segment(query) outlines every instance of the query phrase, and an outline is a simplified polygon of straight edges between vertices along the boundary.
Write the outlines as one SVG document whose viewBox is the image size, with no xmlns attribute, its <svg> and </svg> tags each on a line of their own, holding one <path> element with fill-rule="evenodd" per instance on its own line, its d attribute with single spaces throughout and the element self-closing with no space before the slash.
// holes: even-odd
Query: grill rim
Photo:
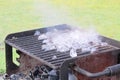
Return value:
<svg viewBox="0 0 120 80">
<path fill-rule="evenodd" d="M 32 57 L 35 58 L 43 63 L 49 66 L 54 69 L 57 67 L 54 64 L 52 64 L 50 62 L 47 62 L 47 60 L 44 60 L 45 59 L 39 58 L 38 57 L 34 55 L 34 53 L 29 52 L 18 46 L 17 46 L 15 44 L 11 43 L 8 41 L 7 40 L 4 41 L 11 46 L 24 53 L 24 54 L 26 54 Z M 108 49 L 104 51 L 104 50 L 99 52 L 95 52 L 99 54 L 99 53 L 109 52 L 109 51 L 112 51 L 115 50 L 115 48 Z M 71 56 L 70 58 L 64 59 L 64 61 L 68 59 L 72 58 Z M 79 56 L 85 53 L 81 53 Z M 68 57 L 66 56 L 66 57 Z M 86 52 L 85 52 L 86 53 Z M 91 53 L 90 53 L 91 54 Z"/>
<path fill-rule="evenodd" d="M 38 29 L 26 31 L 16 33 L 10 34 L 6 37 L 5 41 L 6 47 L 8 47 L 6 50 L 6 68 L 7 71 L 5 72 L 10 73 L 11 72 L 10 67 L 10 66 L 14 64 L 9 63 L 10 61 L 9 60 L 11 59 L 7 59 L 7 58 L 11 57 L 12 52 L 11 48 L 12 50 L 13 47 L 21 51 L 22 52 L 24 53 L 22 54 L 27 54 L 27 55 L 32 57 L 40 61 L 43 61 L 43 63 L 53 68 L 56 68 L 56 66 L 52 65 L 54 64 L 49 63 L 46 61 L 35 56 L 28 52 L 27 52 L 24 50 L 13 44 L 8 41 L 10 39 L 12 39 L 12 37 L 17 37 L 17 38 L 21 37 L 26 36 L 34 35 L 35 31 L 40 30 L 40 32 L 45 33 L 46 32 L 46 28 L 42 28 Z M 120 49 L 120 42 L 106 37 L 102 36 L 99 37 L 105 38 L 102 40 L 104 41 L 105 39 L 105 42 L 110 43 L 108 44 L 112 45 L 118 49 L 119 47 Z M 71 26 L 64 24 L 60 25 L 58 25 L 50 27 L 48 27 L 49 29 L 52 28 L 56 28 L 56 26 L 59 30 L 59 27 L 63 27 L 60 29 L 67 29 Z M 73 58 L 68 58 L 70 59 L 66 59 L 60 66 L 60 70 L 62 68 L 63 64 L 67 61 L 71 59 L 75 59 Z M 112 51 L 114 50 L 110 50 L 108 51 Z M 9 64 L 10 65 L 7 64 L 8 62 Z M 102 51 L 101 53 L 103 53 Z"/>
<path fill-rule="evenodd" d="M 46 61 L 35 56 L 33 54 L 26 51 L 18 46 L 15 45 L 7 41 L 5 41 L 6 43 L 20 51 L 24 54 L 25 54 L 34 58 L 35 58 L 45 64 L 49 66 L 54 69 L 57 68 L 52 64 L 51 64 Z"/>
<path fill-rule="evenodd" d="M 15 33 L 8 34 L 5 39 L 5 40 L 10 39 L 12 39 L 12 37 L 18 37 L 16 38 L 26 36 L 34 35 L 35 31 L 40 31 L 42 34 L 48 31 L 49 30 L 58 29 L 59 30 L 70 29 L 70 25 L 66 24 L 62 24 L 58 25 L 52 26 L 40 28 L 31 30 L 23 31 Z"/>
</svg>

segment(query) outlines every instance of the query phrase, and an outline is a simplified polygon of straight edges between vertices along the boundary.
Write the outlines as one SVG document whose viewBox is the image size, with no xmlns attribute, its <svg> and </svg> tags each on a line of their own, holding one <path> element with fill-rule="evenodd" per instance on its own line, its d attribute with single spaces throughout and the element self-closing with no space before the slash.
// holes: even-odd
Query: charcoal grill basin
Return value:
<svg viewBox="0 0 120 80">
<path fill-rule="evenodd" d="M 27 31 L 15 33 L 8 35 L 5 40 L 6 56 L 6 72 L 9 74 L 15 73 L 19 68 L 20 67 L 15 64 L 14 65 L 13 58 L 13 54 L 12 49 L 14 48 L 24 54 L 31 57 L 36 59 L 36 60 L 40 61 L 40 63 L 44 64 L 54 69 L 58 68 L 59 66 L 60 70 L 60 75 L 61 80 L 67 80 L 68 78 L 68 70 L 69 64 L 74 62 L 80 66 L 80 65 L 84 63 L 80 62 L 86 60 L 87 56 L 85 59 L 81 60 L 83 56 L 92 55 L 87 52 L 82 54 L 78 52 L 78 57 L 74 58 L 72 58 L 69 56 L 69 52 L 60 53 L 55 50 L 47 51 L 41 50 L 42 40 L 38 40 L 38 36 L 34 36 L 35 31 L 40 31 L 41 33 L 45 33 L 49 30 L 47 29 L 51 30 L 55 29 L 62 30 L 70 29 L 70 26 L 65 24 L 61 24 L 63 25 L 58 25 L 49 27 L 47 28 L 43 28 Z M 120 61 L 118 60 L 119 54 L 120 42 L 109 38 L 103 37 L 105 36 L 100 36 L 102 40 L 102 41 L 106 42 L 110 45 L 109 47 L 101 48 L 100 48 L 98 53 L 102 54 L 103 53 L 107 53 L 107 55 L 112 54 L 114 53 L 115 55 L 109 59 L 105 59 L 105 61 L 103 62 L 109 61 L 109 64 L 104 66 L 104 68 L 107 67 L 110 65 L 114 65 L 118 63 Z M 57 57 L 57 59 L 55 60 L 52 59 L 52 55 L 53 56 L 56 55 Z M 96 72 L 102 70 L 103 68 L 100 68 L 100 70 L 96 70 Z M 78 74 L 76 73 L 75 73 L 78 77 L 79 78 Z M 94 63 L 97 65 L 97 62 Z M 104 57 L 107 58 L 107 57 L 108 56 Z M 113 62 L 110 61 L 113 60 Z M 101 58 L 100 56 L 99 59 Z M 107 63 L 102 63 L 105 64 Z M 90 60 L 91 61 L 91 57 Z M 91 63 L 93 62 L 89 62 Z M 93 70 L 92 68 L 91 70 Z M 81 80 L 80 78 L 79 80 Z M 88 59 L 89 61 L 89 58 Z"/>
</svg>

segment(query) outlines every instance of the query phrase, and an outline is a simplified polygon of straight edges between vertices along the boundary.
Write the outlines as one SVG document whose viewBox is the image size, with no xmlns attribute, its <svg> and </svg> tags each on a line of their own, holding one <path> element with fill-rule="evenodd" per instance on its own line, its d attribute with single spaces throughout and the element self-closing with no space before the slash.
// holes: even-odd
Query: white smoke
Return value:
<svg viewBox="0 0 120 80">
<path fill-rule="evenodd" d="M 53 31 L 50 31 L 44 34 L 41 34 L 38 38 L 38 40 L 43 40 L 44 45 L 42 45 L 42 49 L 46 51 L 55 49 L 60 52 L 63 52 L 70 51 L 70 56 L 72 57 L 76 57 L 77 55 L 77 54 L 76 50 L 79 49 L 81 50 L 81 52 L 89 51 L 89 52 L 93 53 L 97 50 L 96 46 L 106 46 L 107 44 L 108 43 L 103 43 L 99 37 L 99 34 L 93 30 L 91 29 L 85 29 L 87 30 L 76 28 L 77 29 L 73 28 L 70 30 L 64 30 L 62 31 L 54 29 Z"/>
</svg>

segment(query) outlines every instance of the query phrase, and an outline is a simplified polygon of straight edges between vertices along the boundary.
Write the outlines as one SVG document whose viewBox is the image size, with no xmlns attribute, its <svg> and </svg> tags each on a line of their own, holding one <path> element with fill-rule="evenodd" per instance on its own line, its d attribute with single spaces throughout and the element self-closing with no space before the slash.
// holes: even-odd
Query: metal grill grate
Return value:
<svg viewBox="0 0 120 80">
<path fill-rule="evenodd" d="M 49 63 L 50 63 L 55 66 L 60 66 L 64 61 L 65 60 L 71 58 L 69 55 L 69 51 L 67 52 L 63 52 L 65 53 L 58 52 L 55 50 L 45 51 L 41 49 L 43 48 L 41 48 L 43 43 L 41 42 L 44 40 L 38 40 L 38 36 L 30 35 L 32 36 L 28 36 L 16 38 L 6 40 L 6 43 L 14 47 L 23 52 L 27 54 L 32 55 L 39 58 L 44 60 Z M 114 50 L 115 48 L 115 47 L 108 45 L 110 46 L 99 47 L 101 46 L 95 46 L 98 47 L 98 51 L 96 51 L 100 53 L 105 51 L 108 50 Z M 79 56 L 83 54 L 85 54 L 85 53 L 81 53 L 78 51 L 77 50 L 78 56 Z M 57 56 L 57 59 L 52 59 L 52 58 L 54 55 Z M 89 52 L 85 52 L 87 53 Z"/>
<path fill-rule="evenodd" d="M 91 71 L 96 69 L 95 73 L 96 72 L 100 71 L 107 67 L 111 65 L 114 65 L 120 62 L 118 59 L 120 59 L 120 54 L 119 56 L 120 50 L 120 42 L 109 38 L 103 37 L 105 36 L 100 36 L 103 42 L 109 43 L 107 44 L 109 45 L 101 46 L 96 46 L 94 47 L 98 50 L 94 52 L 100 54 L 90 54 L 90 52 L 86 52 L 82 53 L 81 50 L 77 50 L 78 56 L 74 58 L 71 58 L 70 54 L 70 51 L 64 52 L 59 52 L 56 50 L 45 51 L 42 49 L 43 41 L 44 40 L 38 40 L 38 36 L 34 36 L 35 31 L 39 31 L 42 33 L 40 34 L 46 33 L 48 29 L 52 31 L 54 29 L 60 30 L 64 30 L 69 29 L 70 31 L 70 26 L 65 24 L 62 25 L 58 25 L 50 27 L 37 29 L 36 30 L 32 30 L 28 31 L 20 32 L 8 35 L 5 40 L 6 61 L 6 71 L 8 75 L 10 75 L 19 71 L 25 71 L 26 69 L 30 70 L 28 69 L 33 69 L 35 66 L 40 65 L 38 66 L 45 65 L 46 65 L 52 69 L 58 70 L 59 71 L 59 75 L 60 79 L 58 80 L 68 80 L 68 76 L 70 65 L 74 64 L 84 68 L 84 67 L 91 70 Z M 21 66 L 17 66 L 13 61 L 13 54 L 12 50 L 13 46 L 17 51 L 17 52 L 20 56 L 18 62 L 21 60 L 23 60 L 20 62 Z M 81 73 L 80 76 L 78 75 L 79 80 L 83 79 L 82 77 Z M 93 80 L 102 80 L 104 79 L 102 78 L 97 78 Z M 54 55 L 58 57 L 56 59 L 52 59 Z M 95 58 L 93 59 L 93 57 L 97 57 L 97 60 L 98 61 L 94 60 Z M 89 80 L 88 79 L 86 76 L 84 79 L 87 80 Z M 92 66 L 93 67 L 87 67 L 91 64 Z M 105 80 L 111 79 L 109 78 L 105 78 Z M 95 66 L 96 65 L 98 65 L 100 66 Z M 94 65 L 93 65 L 94 62 L 95 65 Z M 116 67 L 115 70 L 117 70 Z M 93 79 L 89 79 L 90 80 L 92 80 Z M 88 57 L 91 56 L 90 58 Z M 32 63 L 30 62 L 33 61 Z M 101 63 L 98 62 L 100 61 Z M 101 60 L 102 58 L 102 62 Z M 91 63 L 89 63 L 90 61 Z M 35 62 L 37 63 L 34 63 Z M 23 65 L 25 66 L 22 66 Z"/>
</svg>

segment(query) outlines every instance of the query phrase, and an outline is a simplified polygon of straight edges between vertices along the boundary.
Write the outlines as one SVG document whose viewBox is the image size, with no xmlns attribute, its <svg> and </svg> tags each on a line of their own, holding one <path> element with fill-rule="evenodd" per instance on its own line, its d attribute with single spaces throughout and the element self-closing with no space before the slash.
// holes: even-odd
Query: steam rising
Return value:
<svg viewBox="0 0 120 80">
<path fill-rule="evenodd" d="M 54 29 L 54 31 L 48 31 L 48 32 L 44 34 L 40 34 L 40 32 L 36 31 L 34 35 L 39 35 L 38 40 L 43 40 L 44 45 L 42 45 L 42 49 L 46 51 L 55 49 L 60 52 L 64 52 L 68 51 L 70 52 L 70 56 L 72 57 L 76 57 L 77 55 L 76 49 L 80 49 L 82 53 L 83 52 L 89 51 L 89 52 L 93 53 L 98 49 L 94 46 L 100 45 L 104 45 L 103 46 L 107 45 L 107 43 L 103 43 L 99 38 L 98 33 L 96 32 L 92 29 L 82 30 L 84 29 L 78 29 L 78 28 L 76 29 L 72 28 L 71 30 L 67 30 L 61 31 Z M 41 24 L 45 26 L 55 25 L 59 24 L 63 24 L 64 23 L 72 25 L 76 25 L 78 26 L 80 22 L 77 21 L 79 20 L 74 19 L 74 18 L 71 14 L 69 8 L 70 7 L 64 6 L 60 6 L 59 8 L 54 5 L 49 1 L 41 0 L 33 0 L 35 1 L 34 4 L 34 11 L 36 16 L 41 18 L 39 18 L 39 19 Z M 58 57 L 53 56 L 53 59 Z"/>
<path fill-rule="evenodd" d="M 43 40 L 44 45 L 42 45 L 42 49 L 46 51 L 55 49 L 60 52 L 64 52 L 68 51 L 70 52 L 70 56 L 72 57 L 76 57 L 77 55 L 77 54 L 76 50 L 79 49 L 82 51 L 80 52 L 91 51 L 89 52 L 93 53 L 97 50 L 96 46 L 103 45 L 101 46 L 105 46 L 108 44 L 103 42 L 102 42 L 99 37 L 98 33 L 91 29 L 86 30 L 77 28 L 77 29 L 72 28 L 71 30 L 62 30 L 64 31 L 54 29 L 53 31 L 50 31 L 44 34 L 41 34 L 38 38 L 38 40 Z"/>
<path fill-rule="evenodd" d="M 54 25 L 66 23 L 66 24 L 75 25 L 79 25 L 78 20 L 75 20 L 73 16 L 71 14 L 69 7 L 64 5 L 65 6 L 61 6 L 57 7 L 50 2 L 52 1 L 40 0 L 34 0 L 34 12 L 33 10 L 35 17 L 36 15 L 39 19 L 39 21 L 38 19 L 39 23 L 45 26 L 49 26 Z"/>
</svg>

